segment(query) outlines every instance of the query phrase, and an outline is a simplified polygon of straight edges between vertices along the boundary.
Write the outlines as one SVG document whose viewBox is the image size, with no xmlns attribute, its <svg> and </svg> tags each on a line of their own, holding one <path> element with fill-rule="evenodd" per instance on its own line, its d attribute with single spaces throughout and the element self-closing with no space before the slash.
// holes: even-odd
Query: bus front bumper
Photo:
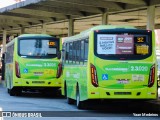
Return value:
<svg viewBox="0 0 160 120">
<path fill-rule="evenodd" d="M 61 87 L 61 79 L 51 79 L 45 80 L 41 79 L 41 80 L 28 79 L 24 79 L 18 78 L 20 79 L 15 80 L 13 84 L 13 86 L 25 87 L 23 86 L 28 87 L 42 87 L 40 86 L 45 87 Z"/>
</svg>

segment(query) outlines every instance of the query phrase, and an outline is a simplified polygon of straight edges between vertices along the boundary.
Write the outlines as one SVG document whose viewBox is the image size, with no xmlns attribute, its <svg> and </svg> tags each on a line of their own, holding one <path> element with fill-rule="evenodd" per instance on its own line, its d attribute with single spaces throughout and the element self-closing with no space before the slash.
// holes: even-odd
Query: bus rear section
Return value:
<svg viewBox="0 0 160 120">
<path fill-rule="evenodd" d="M 11 95 L 15 95 L 18 91 L 20 94 L 23 90 L 24 91 L 38 90 L 45 93 L 53 93 L 61 87 L 61 81 L 60 77 L 61 73 L 61 65 L 60 60 L 57 58 L 58 56 L 60 40 L 52 37 L 38 37 L 34 36 L 36 37 L 19 37 L 17 43 L 18 44 L 15 44 L 14 58 L 13 63 L 13 80 L 11 80 L 11 84 L 9 88 L 10 89 L 10 93 Z"/>
<path fill-rule="evenodd" d="M 154 34 L 152 31 L 132 29 L 115 29 L 113 30 L 100 30 L 94 32 L 94 56 L 91 56 L 90 69 L 90 76 L 91 84 L 89 85 L 88 94 L 89 99 L 98 99 L 96 98 L 105 99 L 157 99 L 157 66 L 155 52 L 155 45 Z"/>
</svg>

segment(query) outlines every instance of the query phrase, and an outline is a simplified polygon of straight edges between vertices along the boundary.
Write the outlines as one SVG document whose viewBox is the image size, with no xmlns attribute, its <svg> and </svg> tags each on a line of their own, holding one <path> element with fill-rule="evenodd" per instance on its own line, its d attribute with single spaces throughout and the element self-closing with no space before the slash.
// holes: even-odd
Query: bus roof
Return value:
<svg viewBox="0 0 160 120">
<path fill-rule="evenodd" d="M 32 38 L 36 37 L 34 38 L 43 37 L 52 37 L 52 36 L 45 34 L 23 34 L 19 36 L 13 39 L 13 40 L 6 44 L 6 48 L 7 47 L 11 45 L 16 41 L 14 40 L 19 40 L 16 38 Z"/>
<path fill-rule="evenodd" d="M 81 32 L 80 34 L 82 34 L 92 31 L 96 30 L 109 29 L 119 29 L 117 28 L 126 29 L 136 29 L 136 28 L 132 26 L 122 25 L 100 25 L 93 27 L 87 30 Z"/>
<path fill-rule="evenodd" d="M 45 34 L 23 34 L 19 36 L 18 37 L 18 38 L 25 37 L 52 37 L 52 36 Z"/>
<path fill-rule="evenodd" d="M 75 39 L 75 38 L 88 36 L 91 31 L 99 30 L 106 29 L 119 29 L 117 28 L 122 29 L 136 29 L 136 28 L 132 26 L 122 25 L 100 25 L 93 27 L 84 31 L 80 32 L 81 33 L 70 37 L 64 37 L 66 38 L 63 39 L 68 40 L 68 38 L 71 40 L 72 38 Z"/>
</svg>

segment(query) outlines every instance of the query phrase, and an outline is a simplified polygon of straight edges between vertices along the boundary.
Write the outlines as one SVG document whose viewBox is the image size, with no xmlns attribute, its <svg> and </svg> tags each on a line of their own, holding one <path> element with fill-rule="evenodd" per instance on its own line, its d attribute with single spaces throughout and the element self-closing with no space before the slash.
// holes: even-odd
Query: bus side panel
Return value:
<svg viewBox="0 0 160 120">
<path fill-rule="evenodd" d="M 76 100 L 76 93 L 77 85 L 78 85 L 80 93 L 80 100 L 88 99 L 87 98 L 87 69 L 86 65 L 82 65 L 78 67 L 76 66 L 78 65 L 73 66 L 75 65 L 65 65 L 63 74 L 64 78 L 63 78 L 65 82 L 66 80 L 67 92 L 67 97 L 71 98 Z"/>
<path fill-rule="evenodd" d="M 6 69 L 5 73 L 6 87 L 9 89 L 11 89 L 13 85 L 13 64 L 11 63 L 7 63 L 6 66 L 5 71 Z"/>
<path fill-rule="evenodd" d="M 14 50 L 13 63 L 13 83 L 12 81 L 13 87 L 21 87 L 22 86 L 22 82 L 16 75 L 15 62 L 18 62 L 19 61 L 18 52 L 18 39 L 16 38 L 17 39 L 14 44 Z"/>
<path fill-rule="evenodd" d="M 15 68 L 14 63 L 14 57 L 17 55 L 15 54 L 16 48 L 17 38 L 16 38 L 12 41 L 15 41 L 13 43 L 6 47 L 7 50 L 5 58 L 5 74 L 6 86 L 8 89 L 12 89 L 14 86 L 14 78 L 15 74 L 14 73 L 15 69 L 13 68 Z"/>
<path fill-rule="evenodd" d="M 82 101 L 87 99 L 88 97 L 87 93 L 88 95 L 87 82 L 88 84 L 87 79 L 88 71 L 88 67 L 87 63 L 84 65 L 79 69 L 80 73 L 80 77 L 79 82 L 80 80 L 79 84 L 80 96 L 80 100 Z"/>
<path fill-rule="evenodd" d="M 76 98 L 76 91 L 77 79 L 75 77 L 76 73 L 74 71 L 75 67 L 74 69 L 74 66 L 70 65 L 69 67 L 69 65 L 65 65 L 63 74 L 64 76 L 64 81 L 67 83 L 65 84 L 66 86 L 65 85 L 66 89 L 67 97 L 74 99 Z"/>
</svg>

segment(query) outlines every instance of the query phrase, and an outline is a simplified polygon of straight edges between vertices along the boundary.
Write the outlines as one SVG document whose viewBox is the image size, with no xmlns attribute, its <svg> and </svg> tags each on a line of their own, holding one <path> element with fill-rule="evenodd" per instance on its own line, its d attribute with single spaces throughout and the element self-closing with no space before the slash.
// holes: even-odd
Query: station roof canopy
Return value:
<svg viewBox="0 0 160 120">
<path fill-rule="evenodd" d="M 75 21 L 74 26 L 74 32 L 77 33 L 81 31 L 85 30 L 93 26 L 98 25 L 102 23 L 102 17 L 101 17 L 103 13 L 108 12 L 109 16 L 109 24 L 119 25 L 118 24 L 137 26 L 135 27 L 145 27 L 147 23 L 147 7 L 155 4 L 155 18 L 156 28 L 159 28 L 160 20 L 160 0 L 27 0 L 4 8 L 0 8 L 0 32 L 1 34 L 3 29 L 6 29 L 8 34 L 16 34 L 20 33 L 20 28 L 25 26 L 25 33 L 41 33 L 43 23 L 46 23 L 47 33 L 53 35 L 67 35 L 68 31 L 68 19 L 72 17 Z"/>
</svg>

